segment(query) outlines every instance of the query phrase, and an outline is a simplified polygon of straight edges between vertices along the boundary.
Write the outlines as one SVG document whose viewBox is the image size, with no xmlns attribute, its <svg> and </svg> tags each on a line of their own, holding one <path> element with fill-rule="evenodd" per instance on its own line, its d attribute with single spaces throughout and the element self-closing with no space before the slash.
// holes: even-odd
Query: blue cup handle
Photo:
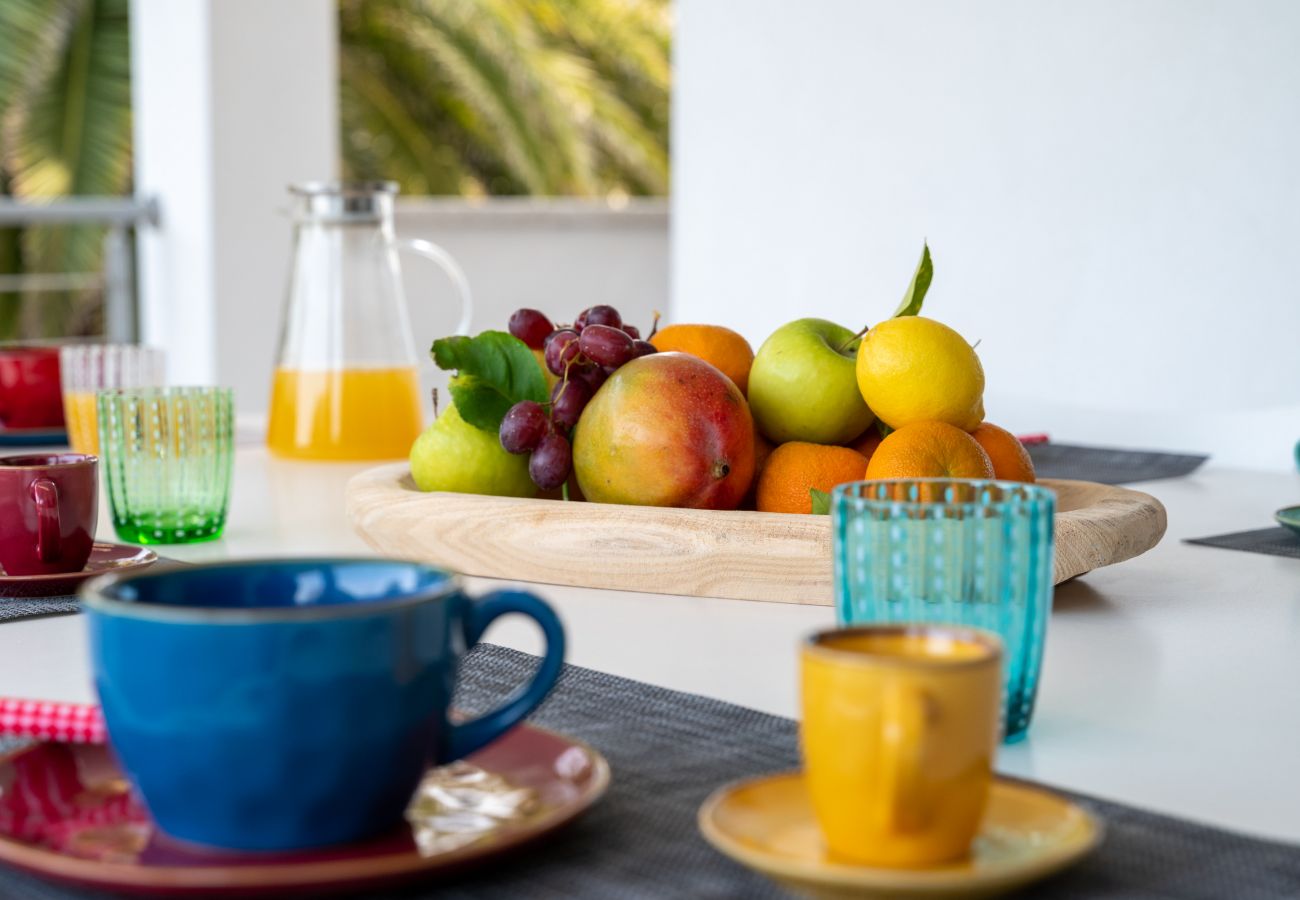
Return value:
<svg viewBox="0 0 1300 900">
<path fill-rule="evenodd" d="M 469 721 L 451 726 L 448 744 L 449 757 L 445 762 L 462 758 L 494 741 L 536 709 L 555 685 L 562 667 L 565 651 L 564 631 L 558 617 L 548 604 L 533 594 L 513 589 L 489 592 L 471 603 L 463 620 L 463 630 L 467 649 L 477 643 L 493 621 L 504 614 L 520 613 L 535 620 L 545 636 L 546 650 L 540 666 L 530 682 L 496 710 Z"/>
</svg>

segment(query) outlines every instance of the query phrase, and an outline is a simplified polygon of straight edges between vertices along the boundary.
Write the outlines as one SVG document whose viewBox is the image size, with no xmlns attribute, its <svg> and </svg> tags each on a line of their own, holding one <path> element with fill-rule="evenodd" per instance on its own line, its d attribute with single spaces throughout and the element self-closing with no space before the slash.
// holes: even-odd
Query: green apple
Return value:
<svg viewBox="0 0 1300 900">
<path fill-rule="evenodd" d="M 787 323 L 771 334 L 757 352 L 749 375 L 748 399 L 760 431 L 772 442 L 804 441 L 825 444 L 843 444 L 859 436 L 875 419 L 859 391 L 856 376 L 856 353 L 859 341 L 849 329 L 822 319 L 806 318 Z"/>
<path fill-rule="evenodd" d="M 528 455 L 512 455 L 502 448 L 496 434 L 476 428 L 463 420 L 454 404 L 449 404 L 436 421 L 415 440 L 410 453 L 411 472 L 417 487 L 423 491 L 440 491 L 520 497 L 534 497 L 538 491 L 528 475 Z"/>
</svg>

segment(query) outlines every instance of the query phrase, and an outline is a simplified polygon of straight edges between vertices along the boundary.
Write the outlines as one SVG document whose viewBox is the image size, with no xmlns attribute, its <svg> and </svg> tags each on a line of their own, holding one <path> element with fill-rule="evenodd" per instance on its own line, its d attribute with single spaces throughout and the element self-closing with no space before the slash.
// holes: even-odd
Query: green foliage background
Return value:
<svg viewBox="0 0 1300 900">
<path fill-rule="evenodd" d="M 407 194 L 613 196 L 667 193 L 671 12 L 668 0 L 339 0 L 341 160 L 345 178 L 395 178 Z M 0 0 L 0 193 L 28 200 L 75 195 L 122 195 L 130 193 L 131 146 L 128 0 Z M 0 229 L 0 273 L 100 271 L 102 229 L 88 226 Z M 96 333 L 102 325 L 98 292 L 20 295 L 0 293 L 0 339 Z"/>
<path fill-rule="evenodd" d="M 0 4 L 0 191 L 26 200 L 72 195 L 121 195 L 129 192 L 131 171 L 128 0 L 3 0 Z M 0 229 L 0 273 L 93 272 L 101 267 L 102 229 L 88 226 Z M 25 295 L 0 294 L 0 338 L 92 333 L 100 328 L 98 299 L 71 293 L 33 293 Z"/>
<path fill-rule="evenodd" d="M 340 0 L 341 108 L 344 169 L 349 177 L 390 177 L 412 194 L 537 194 L 595 196 L 609 193 L 662 194 L 667 192 L 671 13 L 665 0 Z"/>
</svg>

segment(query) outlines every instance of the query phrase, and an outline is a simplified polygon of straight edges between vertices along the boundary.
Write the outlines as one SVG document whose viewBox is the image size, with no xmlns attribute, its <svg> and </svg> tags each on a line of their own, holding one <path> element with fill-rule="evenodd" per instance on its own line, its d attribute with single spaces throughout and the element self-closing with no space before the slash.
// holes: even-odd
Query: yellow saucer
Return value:
<svg viewBox="0 0 1300 900">
<path fill-rule="evenodd" d="M 1000 778 L 994 781 L 985 818 L 968 860 L 924 869 L 875 868 L 833 861 L 827 856 L 801 774 L 796 771 L 739 782 L 720 788 L 701 807 L 697 821 L 706 839 L 721 852 L 802 894 L 828 898 L 975 898 L 995 896 L 1023 886 L 1061 870 L 1079 860 L 1097 845 L 1102 835 L 1102 824 L 1083 808 L 1051 792 Z"/>
</svg>

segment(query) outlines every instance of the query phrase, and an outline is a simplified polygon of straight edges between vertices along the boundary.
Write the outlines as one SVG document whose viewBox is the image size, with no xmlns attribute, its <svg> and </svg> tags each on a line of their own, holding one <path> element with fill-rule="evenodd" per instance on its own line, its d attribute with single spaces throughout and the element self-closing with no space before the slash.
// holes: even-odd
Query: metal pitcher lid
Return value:
<svg viewBox="0 0 1300 900">
<path fill-rule="evenodd" d="M 384 217 L 391 209 L 392 198 L 399 192 L 399 185 L 394 181 L 381 180 L 352 182 L 331 180 L 296 183 L 289 186 L 290 193 L 304 201 L 304 212 L 308 218 L 335 221 L 376 221 Z"/>
</svg>

